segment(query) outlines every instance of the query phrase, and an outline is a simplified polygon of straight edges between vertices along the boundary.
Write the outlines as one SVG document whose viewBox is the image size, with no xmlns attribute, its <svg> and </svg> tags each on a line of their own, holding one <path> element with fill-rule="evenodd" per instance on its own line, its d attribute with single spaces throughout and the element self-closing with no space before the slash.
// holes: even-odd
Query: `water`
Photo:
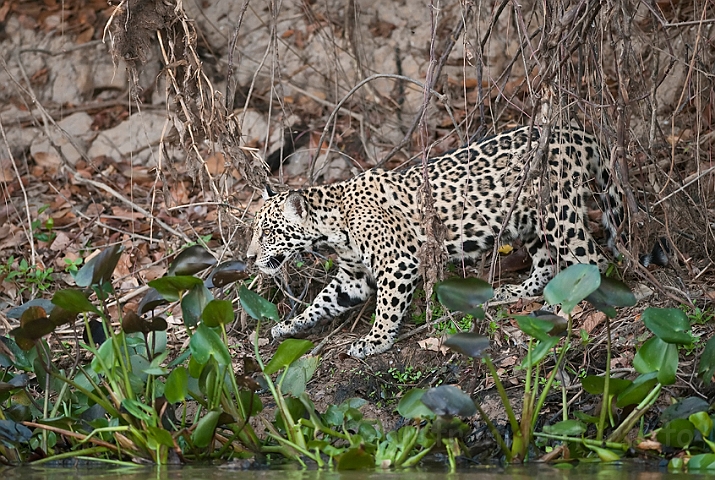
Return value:
<svg viewBox="0 0 715 480">
<path fill-rule="evenodd" d="M 550 480 L 671 480 L 702 477 L 702 475 L 669 473 L 664 469 L 659 469 L 652 465 L 646 466 L 634 463 L 618 464 L 582 464 L 569 469 L 557 468 L 547 465 L 512 466 L 505 468 L 494 466 L 478 466 L 457 472 L 412 470 L 395 471 L 387 470 L 336 472 L 308 470 L 241 470 L 232 468 L 228 465 L 215 466 L 157 467 L 114 468 L 108 466 L 101 466 L 90 468 L 54 467 L 8 467 L 2 470 L 3 480 L 145 480 L 149 479 L 164 480 L 226 480 L 239 478 L 243 480 L 432 480 L 440 479 L 451 480 L 523 480 L 527 479 Z"/>
</svg>

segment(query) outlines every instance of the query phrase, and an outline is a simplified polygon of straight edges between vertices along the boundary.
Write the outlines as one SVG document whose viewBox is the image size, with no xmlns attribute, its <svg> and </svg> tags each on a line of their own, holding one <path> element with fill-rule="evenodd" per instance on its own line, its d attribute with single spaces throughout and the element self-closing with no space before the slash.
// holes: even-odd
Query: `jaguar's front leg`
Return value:
<svg viewBox="0 0 715 480">
<path fill-rule="evenodd" d="M 334 318 L 349 308 L 365 301 L 375 290 L 370 273 L 361 263 L 341 260 L 338 272 L 332 280 L 316 297 L 313 303 L 299 315 L 291 319 L 285 320 L 275 325 L 271 330 L 271 334 L 274 339 L 293 336 L 311 327 L 324 318 Z"/>
<path fill-rule="evenodd" d="M 400 325 L 411 303 L 416 286 L 419 282 L 418 260 L 410 255 L 406 254 L 395 259 L 385 259 L 383 265 L 375 269 L 375 275 L 377 286 L 377 302 L 374 323 L 369 334 L 353 344 L 348 351 L 349 355 L 358 358 L 363 358 L 367 356 L 384 352 L 391 348 L 395 341 L 399 332 Z"/>
</svg>

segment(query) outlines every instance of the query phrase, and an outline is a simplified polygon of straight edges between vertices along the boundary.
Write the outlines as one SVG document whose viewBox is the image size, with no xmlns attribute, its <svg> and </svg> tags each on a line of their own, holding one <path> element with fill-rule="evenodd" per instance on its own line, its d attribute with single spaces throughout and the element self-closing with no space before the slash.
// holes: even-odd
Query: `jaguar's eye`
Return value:
<svg viewBox="0 0 715 480">
<path fill-rule="evenodd" d="M 261 238 L 264 239 L 271 236 L 272 234 L 272 230 L 268 229 L 265 229 L 262 231 Z"/>
</svg>

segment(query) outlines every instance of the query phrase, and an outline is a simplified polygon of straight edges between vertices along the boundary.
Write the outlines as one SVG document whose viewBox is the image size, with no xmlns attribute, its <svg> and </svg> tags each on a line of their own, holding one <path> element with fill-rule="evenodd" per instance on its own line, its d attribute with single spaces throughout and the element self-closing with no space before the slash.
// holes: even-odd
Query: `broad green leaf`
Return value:
<svg viewBox="0 0 715 480">
<path fill-rule="evenodd" d="M 644 343 L 637 353 L 633 361 L 634 368 L 640 373 L 658 372 L 658 381 L 664 385 L 670 385 L 675 383 L 676 373 L 678 365 L 678 355 L 677 346 L 671 343 L 667 343 L 657 337 L 653 337 Z"/>
<path fill-rule="evenodd" d="M 698 367 L 698 375 L 706 385 L 712 384 L 713 377 L 715 374 L 715 336 L 713 336 L 707 343 L 701 355 Z"/>
<path fill-rule="evenodd" d="M 556 435 L 562 435 L 576 437 L 586 432 L 587 428 L 585 424 L 577 420 L 565 420 L 552 425 L 545 425 L 543 429 L 545 433 Z"/>
<path fill-rule="evenodd" d="M 543 292 L 545 301 L 551 305 L 561 304 L 563 309 L 566 313 L 570 313 L 577 304 L 599 288 L 601 280 L 601 276 L 597 266 L 588 264 L 574 264 L 563 270 L 552 279 L 547 285 Z"/>
<path fill-rule="evenodd" d="M 340 471 L 350 470 L 371 469 L 375 469 L 375 457 L 371 454 L 365 451 L 362 445 L 349 449 L 340 456 L 337 463 L 337 470 Z"/>
<path fill-rule="evenodd" d="M 149 282 L 149 286 L 153 288 L 165 299 L 170 302 L 177 301 L 180 299 L 182 293 L 190 290 L 197 285 L 203 285 L 203 281 L 197 277 L 189 276 L 165 276 Z"/>
<path fill-rule="evenodd" d="M 468 417 L 474 415 L 477 411 L 473 401 L 470 396 L 457 387 L 452 385 L 441 385 L 430 389 L 423 394 L 421 398 L 422 403 L 439 416 L 451 416 Z"/>
<path fill-rule="evenodd" d="M 203 247 L 199 245 L 194 245 L 183 250 L 171 263 L 167 272 L 167 276 L 176 276 L 193 275 L 211 266 L 216 264 L 216 259 Z"/>
<path fill-rule="evenodd" d="M 541 340 L 547 340 L 553 336 L 559 335 L 565 331 L 568 324 L 568 320 L 560 316 L 549 313 L 548 314 L 532 315 L 515 315 L 512 317 L 516 320 L 520 330 L 532 337 Z"/>
<path fill-rule="evenodd" d="M 32 435 L 32 431 L 24 425 L 11 420 L 1 419 L 0 422 L 0 439 L 9 449 L 13 445 L 23 444 L 28 443 Z"/>
<path fill-rule="evenodd" d="M 206 413 L 206 415 L 199 420 L 191 436 L 194 446 L 201 448 L 207 447 L 213 439 L 215 430 L 222 412 L 218 410 L 213 410 Z"/>
<path fill-rule="evenodd" d="M 642 375 L 636 378 L 630 386 L 628 387 L 617 396 L 617 407 L 622 408 L 631 405 L 637 405 L 651 392 L 658 382 L 657 376 L 659 372 L 650 372 Z"/>
<path fill-rule="evenodd" d="M 220 365 L 231 365 L 231 358 L 227 348 L 218 334 L 207 326 L 201 322 L 192 336 L 189 344 L 192 355 L 198 363 L 203 365 L 207 363 L 210 357 L 214 357 Z"/>
<path fill-rule="evenodd" d="M 686 448 L 691 444 L 695 437 L 695 426 L 689 420 L 683 419 L 676 419 L 669 422 L 658 431 L 656 437 L 659 442 L 667 446 L 675 448 Z"/>
<path fill-rule="evenodd" d="M 436 417 L 435 416 L 434 412 L 427 407 L 421 400 L 422 397 L 427 390 L 416 388 L 407 392 L 399 401 L 397 409 L 398 413 L 403 417 L 410 419 L 420 419 L 424 418 L 428 419 Z"/>
<path fill-rule="evenodd" d="M 239 290 L 239 295 L 241 304 L 245 311 L 253 318 L 257 320 L 262 320 L 266 318 L 270 318 L 277 322 L 281 320 L 276 306 L 256 293 L 242 285 Z"/>
<path fill-rule="evenodd" d="M 596 453 L 602 462 L 614 462 L 620 460 L 620 455 L 613 451 L 605 448 L 597 447 L 590 445 L 585 445 L 590 449 Z"/>
<path fill-rule="evenodd" d="M 597 309 L 603 312 L 610 318 L 616 317 L 616 310 L 612 307 L 626 307 L 636 305 L 636 298 L 629 288 L 625 284 L 619 280 L 601 275 L 601 281 L 598 289 L 586 297 L 586 300 L 592 304 Z"/>
<path fill-rule="evenodd" d="M 167 378 L 165 386 L 164 395 L 169 403 L 175 403 L 182 402 L 185 400 L 188 393 L 188 370 L 182 366 L 178 366 L 172 371 Z"/>
<path fill-rule="evenodd" d="M 438 299 L 444 306 L 453 311 L 460 311 L 480 319 L 484 318 L 483 304 L 494 296 L 494 292 L 492 286 L 483 280 L 476 278 L 460 278 L 456 277 L 437 283 L 434 288 Z"/>
<path fill-rule="evenodd" d="M 702 435 L 704 438 L 708 438 L 713 428 L 713 419 L 709 416 L 707 411 L 703 411 L 692 414 L 688 418 L 689 420 Z"/>
<path fill-rule="evenodd" d="M 137 308 L 138 315 L 143 315 L 149 312 L 162 305 L 168 304 L 170 302 L 162 296 L 156 289 L 150 288 L 146 293 L 140 302 Z"/>
<path fill-rule="evenodd" d="M 693 455 L 688 462 L 688 472 L 698 472 L 706 470 L 709 471 L 715 471 L 715 453 L 705 454 Z"/>
<path fill-rule="evenodd" d="M 443 342 L 443 345 L 457 352 L 472 358 L 481 358 L 483 355 L 483 351 L 489 347 L 489 343 L 490 341 L 488 337 L 469 332 L 462 332 L 452 335 Z"/>
<path fill-rule="evenodd" d="M 122 402 L 122 408 L 124 409 L 137 419 L 141 420 L 150 424 L 155 424 L 158 416 L 152 407 L 134 399 L 125 398 Z"/>
<path fill-rule="evenodd" d="M 692 396 L 681 399 L 674 404 L 667 407 L 661 414 L 659 419 L 662 424 L 664 424 L 676 418 L 687 418 L 696 413 L 701 412 L 707 412 L 710 406 L 709 402 L 699 397 Z"/>
<path fill-rule="evenodd" d="M 604 393 L 605 383 L 605 378 L 601 376 L 591 375 L 583 378 L 582 383 L 583 388 L 589 393 L 595 395 L 599 395 Z M 625 379 L 611 378 L 609 382 L 609 395 L 617 395 L 624 391 L 631 386 L 633 382 Z"/>
<path fill-rule="evenodd" d="M 320 356 L 304 356 L 296 360 L 289 366 L 284 380 L 281 387 L 282 393 L 291 395 L 298 398 L 305 390 L 308 383 L 317 369 L 320 360 Z"/>
<path fill-rule="evenodd" d="M 92 285 L 99 285 L 111 281 L 111 277 L 121 255 L 123 248 L 121 244 L 117 244 L 104 250 L 89 260 L 82 266 L 74 277 L 76 284 L 80 287 L 88 287 Z"/>
<path fill-rule="evenodd" d="M 171 433 L 166 430 L 162 428 L 147 425 L 147 430 L 151 438 L 157 445 L 161 445 L 169 447 L 174 447 L 174 442 Z"/>
<path fill-rule="evenodd" d="M 521 365 L 523 369 L 538 364 L 560 341 L 560 337 L 549 337 L 545 340 L 538 341 L 534 346 L 531 353 L 531 364 L 529 364 L 529 355 L 524 356 Z"/>
<path fill-rule="evenodd" d="M 101 316 L 101 312 L 90 302 L 82 291 L 75 289 L 64 289 L 56 292 L 52 299 L 52 303 L 69 312 L 76 313 L 81 313 L 90 312 Z"/>
<path fill-rule="evenodd" d="M 313 347 L 313 343 L 307 340 L 299 339 L 285 339 L 279 346 L 275 354 L 268 364 L 265 366 L 264 373 L 270 375 L 277 372 L 282 369 L 287 367 L 299 358 Z"/>
<path fill-rule="evenodd" d="M 45 316 L 50 314 L 52 310 L 55 306 L 50 299 L 42 298 L 36 298 L 22 304 L 9 310 L 5 313 L 6 317 L 12 319 L 20 319 L 22 315 L 28 308 L 33 307 L 40 307 L 46 312 Z"/>
<path fill-rule="evenodd" d="M 194 286 L 185 294 L 181 300 L 181 308 L 184 325 L 192 328 L 196 326 L 201 319 L 205 308 L 213 299 L 213 295 L 202 283 Z M 213 327 L 218 325 L 207 325 Z"/>
<path fill-rule="evenodd" d="M 232 322 L 235 318 L 232 302 L 225 300 L 218 300 L 214 299 L 209 302 L 203 310 L 202 319 L 205 324 L 210 327 L 215 327 Z"/>
<path fill-rule="evenodd" d="M 686 314 L 682 310 L 675 308 L 657 308 L 649 307 L 642 313 L 642 319 L 646 327 L 655 335 L 663 341 L 667 343 L 681 345 L 691 345 L 694 339 L 690 333 L 690 324 Z"/>
<path fill-rule="evenodd" d="M 206 283 L 207 288 L 211 288 L 224 286 L 234 282 L 248 278 L 249 274 L 246 270 L 246 264 L 239 261 L 232 260 L 230 261 L 223 262 L 215 267 L 205 283 Z"/>
</svg>

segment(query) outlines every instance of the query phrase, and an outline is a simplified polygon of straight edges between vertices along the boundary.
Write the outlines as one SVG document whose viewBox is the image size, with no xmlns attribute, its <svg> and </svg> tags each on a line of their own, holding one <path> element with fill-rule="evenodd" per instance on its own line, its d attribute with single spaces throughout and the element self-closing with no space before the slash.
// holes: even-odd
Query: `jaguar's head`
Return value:
<svg viewBox="0 0 715 480">
<path fill-rule="evenodd" d="M 247 253 L 247 258 L 255 258 L 255 266 L 264 273 L 272 276 L 276 274 L 284 263 L 295 254 L 302 252 L 312 245 L 313 241 L 309 228 L 310 207 L 304 196 L 300 192 L 292 191 L 269 196 L 264 195 L 265 203 L 256 216 L 253 223 L 251 240 Z"/>
</svg>

